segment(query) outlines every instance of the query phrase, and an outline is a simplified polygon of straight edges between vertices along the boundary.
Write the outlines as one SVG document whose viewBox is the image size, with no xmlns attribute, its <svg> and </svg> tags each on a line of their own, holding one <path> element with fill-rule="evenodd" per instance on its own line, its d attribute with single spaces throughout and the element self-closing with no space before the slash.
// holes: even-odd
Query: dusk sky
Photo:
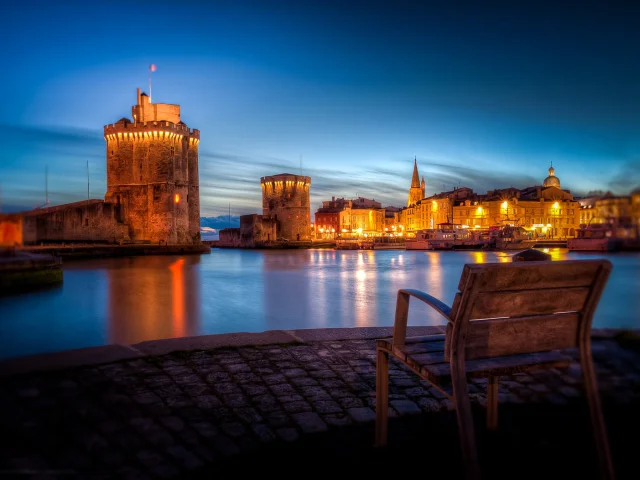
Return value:
<svg viewBox="0 0 640 480">
<path fill-rule="evenodd" d="M 330 196 L 374 198 L 386 205 L 405 205 L 415 156 L 429 195 L 463 185 L 485 194 L 488 189 L 541 185 L 551 161 L 564 187 L 579 195 L 595 189 L 626 193 L 640 185 L 640 11 L 603 2 L 582 2 L 573 9 L 556 2 L 503 3 L 499 8 L 448 2 L 428 7 L 418 2 L 278 1 L 73 2 L 24 0 L 3 5 L 0 38 L 4 67 L 2 73 L 0 187 L 3 212 L 34 208 L 45 201 L 45 166 L 49 172 L 49 201 L 56 204 L 86 199 L 86 164 L 89 160 L 92 198 L 103 198 L 106 188 L 104 126 L 130 114 L 138 86 L 147 92 L 149 64 L 158 65 L 153 77 L 152 101 L 180 104 L 183 122 L 201 131 L 200 156 L 201 215 L 225 215 L 230 205 L 234 215 L 261 211 L 259 177 L 286 172 L 303 174 L 311 176 L 312 213 Z"/>
</svg>

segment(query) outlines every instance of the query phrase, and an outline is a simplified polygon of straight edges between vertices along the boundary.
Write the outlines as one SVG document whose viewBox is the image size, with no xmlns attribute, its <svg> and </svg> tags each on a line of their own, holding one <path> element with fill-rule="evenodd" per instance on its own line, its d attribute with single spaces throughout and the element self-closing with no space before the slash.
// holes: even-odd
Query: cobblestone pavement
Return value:
<svg viewBox="0 0 640 480">
<path fill-rule="evenodd" d="M 0 428 L 4 433 L 0 453 L 0 472 L 37 473 L 55 478 L 69 474 L 85 478 L 149 478 L 176 477 L 236 454 L 255 451 L 269 444 L 295 442 L 314 433 L 332 431 L 350 425 L 373 425 L 375 405 L 375 340 L 351 340 L 289 345 L 272 345 L 185 352 L 53 372 L 0 378 Z M 613 339 L 599 339 L 593 345 L 601 395 L 608 405 L 640 404 L 640 352 L 620 347 Z M 575 364 L 566 371 L 555 370 L 500 378 L 500 400 L 504 404 L 532 403 L 562 405 L 582 396 L 579 366 Z M 392 418 L 445 411 L 452 406 L 440 393 L 396 363 L 392 363 L 390 374 L 390 399 Z M 474 402 L 482 404 L 485 400 L 485 381 L 479 380 L 469 385 Z"/>
</svg>

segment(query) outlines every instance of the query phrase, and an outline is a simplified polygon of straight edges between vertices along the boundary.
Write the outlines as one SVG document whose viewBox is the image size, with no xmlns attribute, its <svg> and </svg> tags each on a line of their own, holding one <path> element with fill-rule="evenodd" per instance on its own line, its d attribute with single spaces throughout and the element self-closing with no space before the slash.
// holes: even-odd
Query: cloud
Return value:
<svg viewBox="0 0 640 480">
<path fill-rule="evenodd" d="M 16 209 L 30 209 L 45 202 L 45 165 L 49 172 L 49 200 L 53 205 L 86 199 L 86 162 L 89 161 L 92 198 L 102 198 L 106 191 L 106 164 L 104 156 L 105 148 L 101 131 L 70 128 L 53 128 L 36 126 L 4 125 L 0 127 L 0 141 L 5 145 L 6 157 L 0 164 L 0 177 L 4 205 Z M 206 218 L 223 218 L 228 223 L 229 205 L 234 215 L 260 213 L 262 209 L 260 177 L 288 172 L 295 174 L 300 172 L 298 162 L 289 159 L 248 153 L 202 150 L 199 156 L 201 215 Z M 382 165 L 377 161 L 363 168 L 354 163 L 345 162 L 336 168 L 323 165 L 306 165 L 302 173 L 311 177 L 311 208 L 313 214 L 323 201 L 335 197 L 354 198 L 358 196 L 372 198 L 386 206 L 405 206 L 414 160 L 391 158 Z M 460 158 L 447 162 L 432 158 L 418 158 L 419 175 L 425 178 L 427 196 L 461 186 L 469 187 L 480 194 L 498 188 L 514 187 L 521 188 L 541 184 L 543 179 L 524 174 L 507 172 L 500 164 L 478 169 L 472 159 Z M 613 176 L 608 186 L 612 191 L 627 192 L 640 184 L 640 159 L 626 162 Z M 205 225 L 218 230 L 220 225 Z M 222 221 L 221 228 L 228 226 Z"/>
<path fill-rule="evenodd" d="M 620 191 L 625 193 L 629 193 L 636 188 L 640 187 L 640 159 L 633 159 L 622 164 L 609 182 L 609 189 L 616 191 Z"/>
</svg>

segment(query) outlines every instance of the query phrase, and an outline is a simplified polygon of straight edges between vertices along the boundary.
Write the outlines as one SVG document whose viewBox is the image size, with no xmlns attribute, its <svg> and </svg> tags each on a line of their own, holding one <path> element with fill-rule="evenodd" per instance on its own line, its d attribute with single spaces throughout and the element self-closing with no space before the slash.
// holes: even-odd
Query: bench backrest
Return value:
<svg viewBox="0 0 640 480">
<path fill-rule="evenodd" d="M 445 346 L 445 358 L 449 360 L 455 340 L 464 343 L 465 359 L 494 357 L 578 347 L 580 335 L 589 335 L 594 312 L 612 267 L 609 260 L 590 260 L 529 262 L 487 264 L 465 264 L 450 315 L 453 322 L 448 324 Z"/>
</svg>

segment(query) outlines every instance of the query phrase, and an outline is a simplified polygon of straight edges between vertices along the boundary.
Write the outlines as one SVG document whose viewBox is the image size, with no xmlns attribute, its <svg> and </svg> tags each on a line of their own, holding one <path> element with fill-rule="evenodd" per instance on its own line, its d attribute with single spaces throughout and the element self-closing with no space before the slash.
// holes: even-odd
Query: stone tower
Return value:
<svg viewBox="0 0 640 480">
<path fill-rule="evenodd" d="M 410 206 L 415 204 L 419 201 L 425 198 L 425 186 L 424 177 L 420 183 L 420 178 L 418 172 L 417 161 L 414 157 L 414 166 L 411 185 L 410 187 L 407 206 Z"/>
<path fill-rule="evenodd" d="M 180 105 L 152 104 L 148 96 L 137 89 L 137 105 L 132 107 L 132 120 L 125 118 L 104 127 L 107 161 L 107 190 L 105 201 L 116 205 L 120 222 L 128 225 L 130 239 L 134 241 L 157 243 L 184 244 L 200 242 L 200 217 L 198 163 L 198 146 L 201 133 L 195 129 L 190 129 L 180 119 Z"/>
<path fill-rule="evenodd" d="M 261 180 L 263 207 L 263 215 L 271 217 L 278 221 L 277 236 L 294 241 L 307 241 L 311 239 L 310 222 L 310 195 L 309 191 L 311 182 L 310 177 L 285 173 L 277 175 L 262 177 Z"/>
</svg>

